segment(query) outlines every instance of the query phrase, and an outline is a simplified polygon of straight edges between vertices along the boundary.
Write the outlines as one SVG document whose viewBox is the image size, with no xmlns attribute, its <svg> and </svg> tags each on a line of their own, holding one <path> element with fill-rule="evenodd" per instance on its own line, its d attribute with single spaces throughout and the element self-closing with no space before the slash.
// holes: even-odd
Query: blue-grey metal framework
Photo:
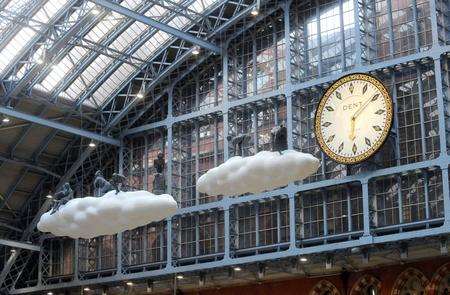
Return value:
<svg viewBox="0 0 450 295">
<path fill-rule="evenodd" d="M 207 107 L 200 105 L 198 92 L 199 76 L 195 71 L 208 58 L 209 54 L 186 67 L 183 75 L 151 95 L 150 101 L 136 102 L 133 97 L 127 101 L 138 106 L 138 110 L 127 109 L 110 120 L 111 126 L 122 125 L 123 143 L 119 152 L 119 169 L 131 179 L 138 178 L 137 188 L 149 188 L 149 149 L 165 149 L 167 157 L 168 192 L 177 196 L 181 207 L 173 218 L 113 237 L 74 241 L 67 249 L 73 248 L 74 263 L 63 277 L 59 271 L 52 272 L 52 261 L 61 261 L 65 247 L 53 239 L 42 239 L 37 285 L 14 289 L 14 283 L 10 289 L 13 294 L 133 280 L 204 270 L 319 253 L 332 253 L 340 250 L 435 236 L 447 236 L 450 231 L 450 210 L 448 137 L 449 59 L 450 45 L 449 21 L 449 3 L 437 0 L 426 1 L 430 12 L 428 18 L 420 20 L 414 4 L 411 23 L 429 22 L 431 40 L 421 39 L 425 33 L 415 24 L 413 39 L 414 46 L 404 51 L 394 26 L 392 1 L 386 1 L 387 27 L 386 52 L 374 44 L 385 44 L 372 31 L 377 12 L 375 5 L 380 1 L 337 0 L 332 2 L 338 7 L 340 44 L 329 44 L 324 36 L 317 35 L 318 58 L 314 59 L 305 44 L 309 44 L 295 24 L 296 19 L 304 17 L 320 19 L 321 1 L 284 2 L 272 9 L 268 15 L 261 14 L 256 20 L 282 19 L 284 79 L 276 69 L 274 88 L 258 93 L 258 77 L 241 74 L 257 69 L 256 38 L 252 40 L 251 66 L 237 62 L 239 52 L 236 48 L 246 32 L 253 35 L 252 24 L 226 39 L 220 59 L 223 94 Z M 176 190 L 193 190 L 189 186 L 175 184 L 175 180 L 188 174 L 196 179 L 200 172 L 199 139 L 202 126 L 211 126 L 214 165 L 220 164 L 219 150 L 225 161 L 232 155 L 226 135 L 249 130 L 254 137 L 254 146 L 248 147 L 249 153 L 265 148 L 263 143 L 258 144 L 258 132 L 251 126 L 258 126 L 258 108 L 266 110 L 268 105 L 276 110 L 271 115 L 272 124 L 279 122 L 281 116 L 287 122 L 289 148 L 313 153 L 322 158 L 322 166 L 318 174 L 305 181 L 260 194 L 235 197 L 207 198 L 194 191 L 187 199 L 177 195 Z M 323 89 L 343 75 L 356 72 L 373 73 L 390 86 L 396 109 L 396 117 L 391 139 L 375 160 L 356 167 L 348 167 L 332 163 L 312 144 L 311 115 Z M 410 127 L 399 119 L 408 110 L 402 88 L 415 76 L 417 83 L 415 115 L 419 121 L 411 139 L 402 128 Z M 183 114 L 173 114 L 177 99 L 175 91 L 185 82 L 190 71 L 194 71 L 195 91 L 191 98 L 194 106 Z M 276 238 L 269 243 L 264 242 L 261 216 L 268 213 L 276 220 L 274 230 Z M 180 164 L 180 151 L 186 141 L 197 146 L 197 151 L 188 156 L 189 166 Z M 167 115 L 155 118 L 147 111 L 160 100 L 167 100 Z M 344 28 L 344 13 L 349 2 L 353 4 L 354 21 L 350 30 Z M 207 250 L 202 245 L 201 228 L 209 226 L 214 233 Z M 149 237 L 158 244 L 155 249 L 133 247 L 135 241 L 145 246 Z M 342 48 L 336 58 L 338 62 L 326 63 L 334 57 L 325 46 Z M 241 226 L 246 218 L 254 221 L 249 235 Z M 420 218 L 404 213 L 412 206 L 418 207 Z M 307 217 L 307 209 L 322 211 L 317 218 Z M 342 206 L 340 216 L 326 216 L 335 213 L 334 206 Z M 320 21 L 312 21 L 316 31 L 322 33 Z M 406 195 L 417 195 L 420 201 L 404 200 Z M 385 205 L 394 195 L 398 196 L 392 206 Z M 415 148 L 411 152 L 400 149 L 402 145 Z M 409 181 L 421 184 L 410 188 Z M 436 100 L 428 100 L 431 91 Z M 248 236 L 255 243 L 246 243 Z M 218 85 L 216 72 L 214 86 Z M 134 158 L 142 161 L 135 165 Z M 181 126 L 189 131 L 180 131 Z M 51 250 L 59 247 L 58 253 Z M 304 25 L 303 30 L 312 29 Z"/>
</svg>

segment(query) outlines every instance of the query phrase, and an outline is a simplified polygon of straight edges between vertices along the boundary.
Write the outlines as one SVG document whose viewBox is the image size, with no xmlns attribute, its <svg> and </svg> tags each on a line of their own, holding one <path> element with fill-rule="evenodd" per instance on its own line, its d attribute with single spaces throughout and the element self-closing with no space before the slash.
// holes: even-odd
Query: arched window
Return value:
<svg viewBox="0 0 450 295">
<path fill-rule="evenodd" d="M 377 295 L 381 294 L 381 282 L 375 277 L 371 275 L 365 275 L 361 277 L 360 277 L 352 287 L 351 292 L 350 290 L 350 295 Z"/>
<path fill-rule="evenodd" d="M 437 294 L 442 295 L 449 295 L 450 293 L 450 273 L 444 277 L 438 287 L 438 291 Z"/>
<path fill-rule="evenodd" d="M 330 282 L 326 280 L 322 280 L 314 286 L 310 293 L 310 295 L 340 295 L 340 293 L 336 287 Z"/>
<path fill-rule="evenodd" d="M 374 286 L 373 285 L 369 285 L 365 290 L 364 294 L 367 295 L 377 295 L 379 294 L 379 290 Z"/>
<path fill-rule="evenodd" d="M 400 295 L 424 295 L 425 293 L 425 285 L 424 287 L 418 277 L 410 277 L 404 284 L 400 291 Z"/>
<path fill-rule="evenodd" d="M 410 268 L 401 273 L 398 277 L 396 281 L 392 290 L 392 295 L 422 295 L 426 294 L 426 289 L 429 285 L 429 281 L 422 272 L 414 268 Z"/>
<path fill-rule="evenodd" d="M 430 283 L 430 290 L 429 294 L 432 295 L 450 295 L 450 263 L 447 263 L 439 268 L 434 275 Z"/>
</svg>

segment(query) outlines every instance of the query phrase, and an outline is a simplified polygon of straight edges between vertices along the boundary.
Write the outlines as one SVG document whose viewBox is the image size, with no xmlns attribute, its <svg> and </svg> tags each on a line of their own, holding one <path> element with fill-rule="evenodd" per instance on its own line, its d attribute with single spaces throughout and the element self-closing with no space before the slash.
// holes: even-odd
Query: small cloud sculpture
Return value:
<svg viewBox="0 0 450 295">
<path fill-rule="evenodd" d="M 50 211 L 43 214 L 36 227 L 42 232 L 50 232 L 56 236 L 68 236 L 72 238 L 91 238 L 104 235 L 110 235 L 127 230 L 130 230 L 172 216 L 177 211 L 177 204 L 173 197 L 167 194 L 156 195 L 146 191 L 142 191 L 120 192 L 116 195 L 115 191 L 110 191 L 101 197 L 94 197 L 76 198 L 71 200 L 50 216 Z"/>
<path fill-rule="evenodd" d="M 300 181 L 316 172 L 320 165 L 320 161 L 310 154 L 303 153 L 292 150 L 286 150 L 281 154 L 278 152 L 262 151 L 253 156 L 245 157 L 236 156 L 231 158 L 224 163 L 210 170 L 199 178 L 197 182 L 197 190 L 208 195 L 239 195 L 247 193 L 258 193 L 284 186 L 293 181 Z"/>
</svg>

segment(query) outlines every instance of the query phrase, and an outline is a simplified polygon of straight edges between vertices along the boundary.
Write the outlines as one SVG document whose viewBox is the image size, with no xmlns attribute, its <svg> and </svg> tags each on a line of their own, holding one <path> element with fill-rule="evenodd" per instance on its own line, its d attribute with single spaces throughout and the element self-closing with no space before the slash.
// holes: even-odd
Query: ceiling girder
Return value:
<svg viewBox="0 0 450 295">
<path fill-rule="evenodd" d="M 225 23 L 218 27 L 214 33 L 217 34 L 224 31 L 230 26 L 236 23 L 240 19 L 249 13 L 252 9 L 258 5 L 256 2 L 254 5 L 250 5 L 240 12 L 231 18 Z M 160 99 L 164 95 L 159 95 L 153 102 L 153 104 L 148 104 L 142 108 L 139 112 L 136 117 L 131 120 L 132 124 L 128 124 L 122 135 L 126 135 L 134 133 L 138 130 L 147 130 L 148 126 L 142 126 L 135 129 L 129 132 L 128 130 L 138 119 Z M 281 4 L 279 4 L 274 7 L 266 11 L 262 14 L 258 16 L 255 20 L 242 28 L 229 39 L 234 39 L 238 35 L 244 31 L 247 30 L 256 23 L 258 22 L 268 15 L 272 14 L 277 10 L 281 8 Z M 150 84 L 154 82 L 162 80 L 158 78 L 146 86 L 145 88 L 149 93 L 154 85 Z M 120 113 L 115 117 L 122 118 L 127 114 L 121 114 L 124 112 L 128 112 L 130 108 L 126 108 Z M 135 105 L 139 100 L 135 99 L 128 105 Z M 189 72 L 194 69 L 191 67 L 193 66 L 189 67 Z M 194 63 L 194 66 L 197 66 L 197 63 Z M 180 79 L 175 80 L 178 82 Z M 208 54 L 204 56 L 209 56 Z"/>
<path fill-rule="evenodd" d="M 31 244 L 32 243 L 27 243 L 5 239 L 0 239 L 0 245 L 8 246 L 8 247 L 24 249 L 34 251 L 40 251 L 40 246 Z"/>
<path fill-rule="evenodd" d="M 61 176 L 43 167 L 39 166 L 34 163 L 19 159 L 11 158 L 1 155 L 0 156 L 0 160 L 4 162 L 10 163 L 16 165 L 21 166 L 37 171 L 50 175 L 54 177 L 60 178 Z"/>
<path fill-rule="evenodd" d="M 102 142 L 117 146 L 120 146 L 120 140 L 113 138 L 82 129 L 63 124 L 53 121 L 45 119 L 32 115 L 20 112 L 10 108 L 0 106 L 0 114 L 2 114 L 41 125 L 60 130 L 69 133 L 77 135 L 82 137 L 89 138 L 95 141 Z"/>
<path fill-rule="evenodd" d="M 190 34 L 163 23 L 150 18 L 136 12 L 118 4 L 107 0 L 90 0 L 97 4 L 110 10 L 136 20 L 172 35 L 178 38 L 189 42 L 193 44 L 209 50 L 219 54 L 222 52 L 221 48 L 214 44 L 205 40 L 196 37 Z"/>
</svg>

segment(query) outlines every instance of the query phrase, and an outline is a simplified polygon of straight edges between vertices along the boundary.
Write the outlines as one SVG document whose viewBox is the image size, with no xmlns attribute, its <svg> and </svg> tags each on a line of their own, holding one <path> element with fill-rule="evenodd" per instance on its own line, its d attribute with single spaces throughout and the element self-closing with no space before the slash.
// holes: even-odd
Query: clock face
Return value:
<svg viewBox="0 0 450 295">
<path fill-rule="evenodd" d="M 317 109 L 315 119 L 315 132 L 318 143 L 322 150 L 331 158 L 337 162 L 345 164 L 354 164 L 364 161 L 378 151 L 385 141 L 391 128 L 393 115 L 393 105 L 392 100 L 383 84 L 375 78 L 366 74 L 351 74 L 342 78 L 333 84 L 326 92 L 322 98 Z"/>
</svg>

